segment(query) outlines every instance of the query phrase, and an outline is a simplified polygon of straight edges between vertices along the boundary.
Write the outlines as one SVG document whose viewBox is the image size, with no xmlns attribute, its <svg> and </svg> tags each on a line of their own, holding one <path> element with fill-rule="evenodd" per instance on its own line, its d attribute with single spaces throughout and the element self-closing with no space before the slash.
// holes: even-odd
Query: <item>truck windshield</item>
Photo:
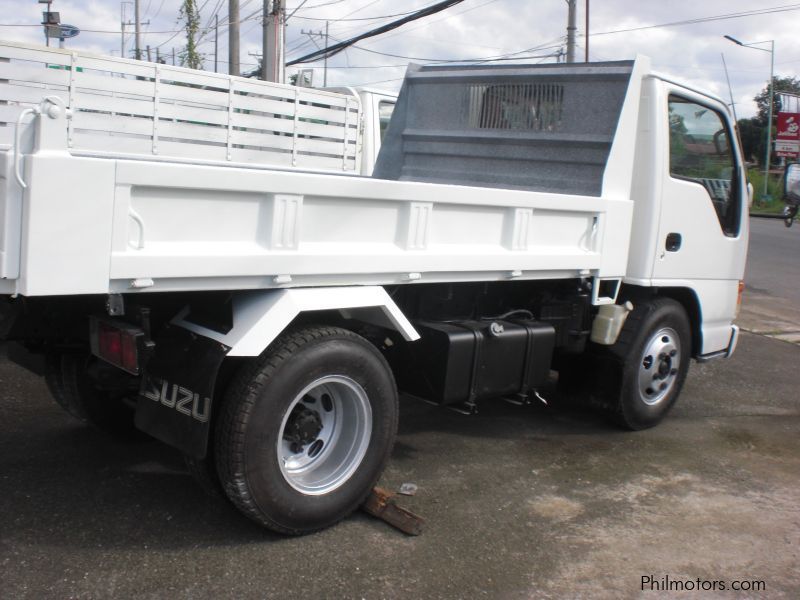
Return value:
<svg viewBox="0 0 800 600">
<path fill-rule="evenodd" d="M 726 235 L 733 236 L 738 235 L 739 223 L 739 209 L 736 168 L 728 132 L 721 114 L 706 106 L 675 96 L 669 96 L 670 174 L 675 177 L 696 182 L 704 187 L 715 209 L 722 229 Z"/>
</svg>

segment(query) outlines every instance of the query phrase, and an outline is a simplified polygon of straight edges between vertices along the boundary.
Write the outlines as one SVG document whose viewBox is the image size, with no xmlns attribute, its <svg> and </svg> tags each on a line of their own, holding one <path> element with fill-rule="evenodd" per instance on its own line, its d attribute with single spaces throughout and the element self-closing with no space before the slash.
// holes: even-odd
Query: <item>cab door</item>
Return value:
<svg viewBox="0 0 800 600">
<path fill-rule="evenodd" d="M 743 277 L 747 242 L 747 224 L 744 198 L 746 191 L 741 157 L 726 108 L 721 103 L 684 88 L 665 83 L 662 99 L 663 119 L 666 135 L 660 137 L 669 147 L 663 173 L 660 219 L 653 272 L 654 284 L 693 288 L 699 300 L 702 320 L 702 353 L 706 354 L 726 348 L 731 338 L 731 323 L 736 314 L 739 282 Z"/>
</svg>

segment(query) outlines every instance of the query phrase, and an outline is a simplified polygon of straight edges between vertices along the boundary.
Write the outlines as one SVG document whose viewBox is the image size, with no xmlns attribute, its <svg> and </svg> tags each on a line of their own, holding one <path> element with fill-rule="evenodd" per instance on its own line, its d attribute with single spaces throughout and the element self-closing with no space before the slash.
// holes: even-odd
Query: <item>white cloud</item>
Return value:
<svg viewBox="0 0 800 600">
<path fill-rule="evenodd" d="M 769 53 L 737 46 L 722 37 L 727 33 L 745 42 L 775 39 L 775 74 L 796 75 L 800 66 L 800 38 L 797 34 L 800 10 L 672 27 L 666 27 L 590 37 L 591 60 L 624 60 L 640 53 L 651 56 L 655 68 L 700 85 L 728 99 L 728 90 L 720 54 L 725 53 L 739 116 L 750 116 L 756 111 L 752 98 L 766 84 L 769 73 Z M 557 45 L 565 35 L 567 9 L 565 0 L 467 0 L 447 10 L 358 44 L 365 49 L 408 57 L 458 59 L 494 56 L 543 45 Z M 323 30 L 326 22 L 307 18 L 329 19 L 332 44 L 387 21 L 340 21 L 407 12 L 432 4 L 435 0 L 410 0 L 401 3 L 388 0 L 309 0 L 287 25 L 287 45 L 291 59 L 317 48 L 301 30 Z M 785 5 L 778 0 L 755 4 L 749 0 L 663 1 L 592 0 L 590 32 L 598 33 Z M 120 30 L 120 2 L 116 0 L 54 0 L 52 9 L 61 13 L 62 21 L 82 28 L 80 37 L 67 41 L 68 47 L 99 53 L 119 53 L 120 37 Z M 352 48 L 329 60 L 329 84 L 353 85 L 381 81 L 380 86 L 397 87 L 408 60 Z M 167 55 L 184 44 L 183 34 L 174 35 L 181 0 L 141 0 L 142 18 L 151 24 L 143 29 L 143 45 L 158 46 Z M 40 22 L 42 6 L 33 0 L 0 0 L 0 22 L 4 25 L 31 25 Z M 249 53 L 260 53 L 260 23 L 257 17 L 242 23 L 242 70 L 253 68 L 258 60 Z M 0 38 L 42 44 L 41 28 L 37 27 L 0 27 Z M 217 6 L 221 23 L 226 23 L 228 0 L 198 0 L 205 26 Z M 579 58 L 584 54 L 584 1 L 578 0 Z M 227 31 L 222 26 L 219 38 L 220 71 L 227 69 Z M 213 34 L 207 35 L 201 45 L 208 69 L 213 69 Z M 242 19 L 259 10 L 263 0 L 240 0 Z M 556 51 L 557 47 L 530 52 L 536 56 Z M 318 81 L 322 81 L 321 63 L 315 63 Z M 303 0 L 287 0 L 291 11 Z M 128 50 L 133 47 L 132 34 L 127 41 Z M 128 16 L 132 17 L 132 7 L 127 7 Z"/>
</svg>

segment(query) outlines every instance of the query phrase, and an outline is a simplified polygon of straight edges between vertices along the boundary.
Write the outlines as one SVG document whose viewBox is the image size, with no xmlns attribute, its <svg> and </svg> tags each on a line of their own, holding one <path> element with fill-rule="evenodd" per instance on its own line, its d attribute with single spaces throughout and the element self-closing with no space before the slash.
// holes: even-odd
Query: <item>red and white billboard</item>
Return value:
<svg viewBox="0 0 800 600">
<path fill-rule="evenodd" d="M 777 122 L 777 131 L 775 143 L 775 154 L 780 157 L 796 159 L 800 156 L 800 113 L 783 111 L 778 113 Z"/>
</svg>

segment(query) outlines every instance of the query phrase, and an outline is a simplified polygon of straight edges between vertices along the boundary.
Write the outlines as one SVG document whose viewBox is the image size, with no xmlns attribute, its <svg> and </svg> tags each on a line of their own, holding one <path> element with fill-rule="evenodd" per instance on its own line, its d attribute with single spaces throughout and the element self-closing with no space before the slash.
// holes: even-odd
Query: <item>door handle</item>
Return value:
<svg viewBox="0 0 800 600">
<path fill-rule="evenodd" d="M 673 252 L 678 251 L 681 247 L 682 241 L 682 237 L 680 233 L 673 233 L 675 232 L 667 234 L 665 247 L 666 251 Z"/>
</svg>

